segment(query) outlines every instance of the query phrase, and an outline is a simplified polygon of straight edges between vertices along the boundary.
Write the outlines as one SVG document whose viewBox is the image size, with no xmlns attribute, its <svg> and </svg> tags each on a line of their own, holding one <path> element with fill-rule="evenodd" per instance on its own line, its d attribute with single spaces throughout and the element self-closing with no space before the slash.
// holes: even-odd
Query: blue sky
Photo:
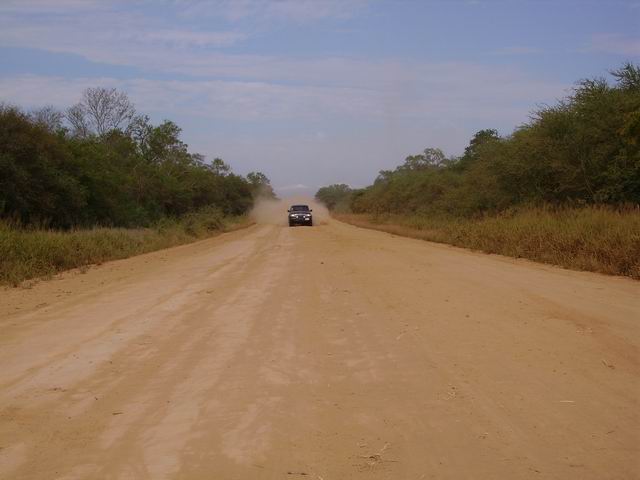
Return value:
<svg viewBox="0 0 640 480">
<path fill-rule="evenodd" d="M 371 182 L 379 170 L 394 167 L 407 156 L 428 147 L 439 147 L 452 156 L 461 153 L 475 130 L 495 127 L 504 135 L 526 120 L 531 109 L 565 96 L 578 78 L 603 76 L 626 60 L 640 62 L 640 0 L 581 1 L 471 0 L 376 1 L 360 0 L 207 1 L 203 0 L 0 0 L 0 100 L 30 108 L 51 104 L 62 109 L 78 101 L 84 88 L 91 86 L 115 87 L 128 93 L 140 112 L 149 114 L 155 122 L 171 118 L 183 128 L 183 137 L 193 150 L 212 158 L 220 156 L 240 174 L 259 169 L 268 175 L 281 195 L 314 192 L 318 186 L 341 181 L 360 187 Z"/>
</svg>

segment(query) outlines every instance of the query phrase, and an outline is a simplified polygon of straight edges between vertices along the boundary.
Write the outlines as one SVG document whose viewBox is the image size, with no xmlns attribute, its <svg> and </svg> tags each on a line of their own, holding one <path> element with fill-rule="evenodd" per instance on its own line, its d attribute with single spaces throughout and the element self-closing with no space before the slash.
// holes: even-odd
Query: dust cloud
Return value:
<svg viewBox="0 0 640 480">
<path fill-rule="evenodd" d="M 283 226 L 287 226 L 287 210 L 291 205 L 300 204 L 308 205 L 313 211 L 313 221 L 314 225 L 323 225 L 327 224 L 329 217 L 329 213 L 326 207 L 321 203 L 310 197 L 286 197 L 288 198 L 274 200 L 272 199 L 259 199 L 250 213 L 250 217 L 258 224 L 266 224 Z"/>
</svg>

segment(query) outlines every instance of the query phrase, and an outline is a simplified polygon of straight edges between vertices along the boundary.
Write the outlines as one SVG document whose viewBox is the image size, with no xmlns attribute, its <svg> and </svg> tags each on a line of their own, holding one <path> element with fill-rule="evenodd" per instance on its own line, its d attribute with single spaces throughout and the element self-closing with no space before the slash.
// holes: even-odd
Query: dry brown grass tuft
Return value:
<svg viewBox="0 0 640 480">
<path fill-rule="evenodd" d="M 152 228 L 129 229 L 119 228 L 99 228 L 62 231 L 39 229 L 22 229 L 8 223 L 0 222 L 0 283 L 16 286 L 29 279 L 49 276 L 65 270 L 101 263 L 106 261 L 125 258 L 152 251 L 187 243 L 210 236 L 249 225 L 250 221 L 246 217 L 224 218 L 214 210 L 202 213 L 191 214 L 178 221 L 172 220 L 164 220 Z"/>
<path fill-rule="evenodd" d="M 410 216 L 388 215 L 381 216 L 345 214 L 335 215 L 337 219 L 362 227 L 375 229 L 399 235 L 459 246 L 519 258 L 523 258 L 573 269 L 627 276 L 640 280 L 640 211 L 636 209 L 616 210 L 604 207 L 587 207 L 558 209 L 542 208 L 532 208 L 510 212 L 502 215 L 477 219 L 445 218 L 434 218 L 423 216 Z"/>
</svg>

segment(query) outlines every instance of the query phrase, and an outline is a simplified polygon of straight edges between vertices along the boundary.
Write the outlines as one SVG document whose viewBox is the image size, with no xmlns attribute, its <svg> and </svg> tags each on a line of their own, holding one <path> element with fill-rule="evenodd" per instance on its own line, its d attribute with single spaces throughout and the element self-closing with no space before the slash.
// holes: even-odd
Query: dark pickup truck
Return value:
<svg viewBox="0 0 640 480">
<path fill-rule="evenodd" d="M 288 223 L 290 227 L 296 225 L 303 225 L 312 226 L 313 224 L 312 211 L 308 205 L 292 205 L 288 210 Z"/>
</svg>

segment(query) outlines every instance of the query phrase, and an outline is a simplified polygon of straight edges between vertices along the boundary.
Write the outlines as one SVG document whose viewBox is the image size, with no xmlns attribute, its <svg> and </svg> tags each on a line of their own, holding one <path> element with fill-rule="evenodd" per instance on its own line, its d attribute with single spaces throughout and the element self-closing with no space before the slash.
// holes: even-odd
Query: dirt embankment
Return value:
<svg viewBox="0 0 640 480">
<path fill-rule="evenodd" d="M 29 289 L 1 290 L 0 320 L 0 478 L 7 479 L 173 479 L 244 478 L 381 479 L 631 479 L 640 476 L 639 282 L 578 272 L 470 252 L 358 228 L 332 221 L 314 228 L 286 228 L 279 221 L 286 213 L 286 203 L 253 227 L 194 244 L 105 264 L 83 274 L 67 274 Z"/>
</svg>

